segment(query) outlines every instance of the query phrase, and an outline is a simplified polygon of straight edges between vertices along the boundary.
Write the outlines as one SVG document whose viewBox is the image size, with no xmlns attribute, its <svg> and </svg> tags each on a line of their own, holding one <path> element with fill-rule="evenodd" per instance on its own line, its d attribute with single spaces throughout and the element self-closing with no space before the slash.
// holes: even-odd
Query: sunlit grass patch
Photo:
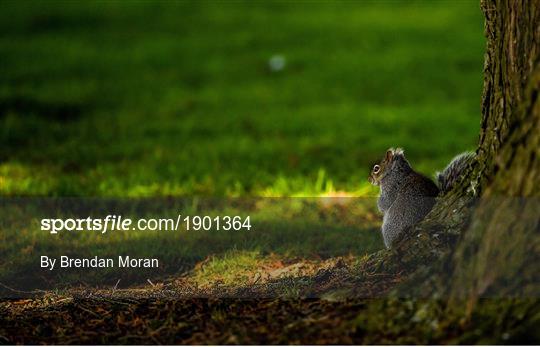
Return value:
<svg viewBox="0 0 540 347">
<path fill-rule="evenodd" d="M 11 196 L 32 194 L 30 195 L 53 195 L 58 186 L 58 177 L 55 173 L 56 169 L 52 166 L 47 167 L 36 165 L 27 165 L 16 162 L 0 163 L 0 195 L 11 195 Z"/>
<path fill-rule="evenodd" d="M 0 86 L 0 165 L 10 168 L 1 175 L 0 195 L 108 196 L 121 197 L 176 196 L 320 196 L 344 191 L 359 196 L 371 193 L 365 181 L 370 168 L 389 146 L 403 146 L 414 166 L 429 176 L 460 152 L 476 145 L 480 110 L 478 96 L 481 89 L 484 43 L 480 8 L 472 3 L 438 3 L 378 2 L 324 3 L 302 6 L 286 2 L 223 6 L 218 2 L 84 4 L 80 2 L 59 6 L 55 3 L 24 5 L 9 1 L 0 14 L 2 71 Z M 270 69 L 267 61 L 277 54 L 287 62 L 277 71 Z M 23 175 L 15 173 L 17 164 L 26 170 Z M 251 19 L 242 26 L 236 24 L 245 21 L 246 10 Z"/>
<path fill-rule="evenodd" d="M 259 251 L 238 251 L 232 250 L 221 256 L 212 256 L 202 263 L 197 264 L 194 270 L 193 280 L 200 286 L 210 286 L 219 284 L 227 286 L 241 284 L 247 285 L 254 282 L 257 278 L 258 271 L 262 271 L 271 261 L 270 257 L 264 258 Z M 273 261 L 280 261 L 275 256 Z"/>
<path fill-rule="evenodd" d="M 311 277 L 326 269 L 347 264 L 352 267 L 359 263 L 361 258 L 357 258 L 352 256 L 338 257 L 328 259 L 295 257 L 289 254 L 265 254 L 259 251 L 247 251 L 231 250 L 222 255 L 209 257 L 195 266 L 193 271 L 184 279 L 202 288 L 230 287 L 237 288 L 246 287 L 278 280 L 295 278 L 295 279 Z M 285 286 L 282 288 L 284 296 L 298 297 L 294 287 Z M 305 290 L 306 282 L 301 288 Z"/>
</svg>

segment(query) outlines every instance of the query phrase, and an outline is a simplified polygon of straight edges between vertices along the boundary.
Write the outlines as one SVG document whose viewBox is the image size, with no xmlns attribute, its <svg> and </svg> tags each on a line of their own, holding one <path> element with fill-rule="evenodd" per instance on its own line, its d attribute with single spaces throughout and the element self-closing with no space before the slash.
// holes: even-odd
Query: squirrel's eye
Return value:
<svg viewBox="0 0 540 347">
<path fill-rule="evenodd" d="M 379 165 L 375 165 L 373 168 L 373 172 L 376 174 L 380 171 L 380 167 Z"/>
</svg>

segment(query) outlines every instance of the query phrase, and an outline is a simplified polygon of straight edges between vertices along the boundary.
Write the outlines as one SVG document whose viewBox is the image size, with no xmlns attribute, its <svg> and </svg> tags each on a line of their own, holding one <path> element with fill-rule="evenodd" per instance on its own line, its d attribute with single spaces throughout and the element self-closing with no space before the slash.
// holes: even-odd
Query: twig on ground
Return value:
<svg viewBox="0 0 540 347">
<path fill-rule="evenodd" d="M 0 286 L 4 287 L 4 288 L 16 293 L 30 294 L 45 293 L 48 291 L 37 289 L 36 289 L 32 291 L 28 291 L 18 290 L 10 287 L 0 282 Z"/>
<path fill-rule="evenodd" d="M 115 285 L 112 291 L 113 295 L 114 293 L 115 292 L 117 288 L 119 283 L 120 283 L 121 279 L 118 279 L 118 280 Z"/>
</svg>

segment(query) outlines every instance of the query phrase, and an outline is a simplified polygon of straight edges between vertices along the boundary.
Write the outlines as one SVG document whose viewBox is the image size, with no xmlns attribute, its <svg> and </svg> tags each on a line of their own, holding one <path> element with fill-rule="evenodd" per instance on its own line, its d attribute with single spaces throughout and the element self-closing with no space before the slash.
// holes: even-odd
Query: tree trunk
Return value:
<svg viewBox="0 0 540 347">
<path fill-rule="evenodd" d="M 504 156 L 500 156 L 501 147 L 508 142 L 510 136 L 517 137 L 516 132 L 525 126 L 524 121 L 529 118 L 534 118 L 532 108 L 524 108 L 526 102 L 532 107 L 530 97 L 535 99 L 538 88 L 538 81 L 537 77 L 540 55 L 540 3 L 536 1 L 529 1 L 483 0 L 482 7 L 485 17 L 485 33 L 487 40 L 487 51 L 485 56 L 484 75 L 484 87 L 482 99 L 482 115 L 480 139 L 478 153 L 480 168 L 480 186 L 487 185 L 496 173 L 510 164 L 511 158 Z M 510 195 L 510 191 L 502 191 Z M 532 148 L 530 143 L 525 146 Z M 513 152 L 507 149 L 507 154 Z"/>
<path fill-rule="evenodd" d="M 479 296 L 502 296 L 537 297 L 539 293 L 540 235 L 539 229 L 540 161 L 540 3 L 533 1 L 485 1 L 481 2 L 486 19 L 487 50 L 484 71 L 484 88 L 482 100 L 482 124 L 478 152 L 478 164 L 471 178 L 482 190 L 480 203 L 473 216 L 471 226 L 465 233 L 453 258 L 455 271 L 452 292 L 455 296 L 475 299 Z"/>
<path fill-rule="evenodd" d="M 481 5 L 485 16 L 485 33 L 487 41 L 484 69 L 484 85 L 482 101 L 481 129 L 476 159 L 454 189 L 441 199 L 424 221 L 404 236 L 393 251 L 383 256 L 378 255 L 373 262 L 379 268 L 382 263 L 386 270 L 417 273 L 404 286 L 407 295 L 418 293 L 418 284 L 429 280 L 429 290 L 455 297 L 474 299 L 480 296 L 521 296 L 540 297 L 539 283 L 540 245 L 539 217 L 540 205 L 540 97 L 540 1 L 483 0 Z M 423 271 L 417 269 L 438 260 L 440 266 L 429 266 Z"/>
</svg>

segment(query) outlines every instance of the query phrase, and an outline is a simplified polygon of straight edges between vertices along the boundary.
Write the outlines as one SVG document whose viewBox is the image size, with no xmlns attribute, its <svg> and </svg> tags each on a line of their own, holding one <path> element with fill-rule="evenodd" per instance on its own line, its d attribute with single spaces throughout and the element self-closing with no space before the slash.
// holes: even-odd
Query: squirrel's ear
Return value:
<svg viewBox="0 0 540 347">
<path fill-rule="evenodd" d="M 386 153 L 385 158 L 386 160 L 390 160 L 393 156 L 394 155 L 394 151 L 391 147 L 391 149 L 388 149 Z"/>
</svg>

